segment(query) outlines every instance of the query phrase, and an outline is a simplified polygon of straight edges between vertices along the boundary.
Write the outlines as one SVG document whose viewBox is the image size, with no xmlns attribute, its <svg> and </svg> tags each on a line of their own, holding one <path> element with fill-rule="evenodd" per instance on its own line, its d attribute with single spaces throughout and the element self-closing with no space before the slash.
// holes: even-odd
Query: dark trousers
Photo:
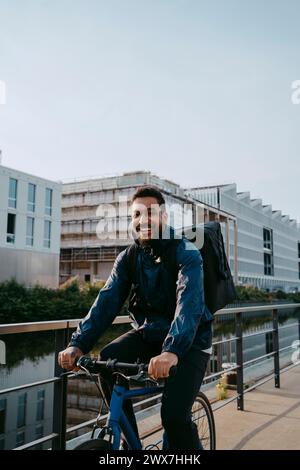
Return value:
<svg viewBox="0 0 300 470">
<path fill-rule="evenodd" d="M 191 411 L 195 399 L 198 393 L 203 380 L 210 355 L 202 351 L 196 346 L 192 346 L 184 356 L 178 362 L 176 375 L 167 380 L 163 392 L 161 406 L 161 415 L 162 425 L 165 431 L 163 441 L 163 449 L 178 450 L 201 450 L 202 446 L 198 436 L 197 426 L 192 421 Z M 144 363 L 149 363 L 151 358 L 160 354 L 162 346 L 162 342 L 147 342 L 140 331 L 130 330 L 104 347 L 100 353 L 101 360 L 116 359 L 119 361 L 131 363 L 139 359 Z M 110 373 L 101 374 L 101 383 L 103 392 L 107 403 L 110 403 L 111 396 L 113 385 L 113 379 Z M 123 406 L 124 411 L 133 428 L 138 436 L 138 430 L 131 400 L 125 400 Z"/>
</svg>

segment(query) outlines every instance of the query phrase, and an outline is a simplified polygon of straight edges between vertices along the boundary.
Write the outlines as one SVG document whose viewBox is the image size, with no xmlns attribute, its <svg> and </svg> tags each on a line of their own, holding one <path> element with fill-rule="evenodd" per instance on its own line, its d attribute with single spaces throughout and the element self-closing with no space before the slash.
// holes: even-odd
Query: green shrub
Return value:
<svg viewBox="0 0 300 470">
<path fill-rule="evenodd" d="M 78 283 L 76 279 L 62 288 L 56 289 L 52 289 L 36 286 L 32 288 L 28 288 L 14 280 L 0 283 L 0 323 L 18 323 L 40 321 L 47 321 L 65 319 L 72 319 L 83 318 L 89 311 L 104 283 L 102 282 L 97 285 L 85 284 L 82 288 Z M 236 286 L 237 296 L 236 302 L 270 302 L 283 299 L 292 302 L 300 302 L 300 293 L 288 294 L 282 291 L 274 292 L 266 292 L 251 286 Z M 120 313 L 121 315 L 127 313 L 128 303 L 127 299 Z"/>
<path fill-rule="evenodd" d="M 23 284 L 18 284 L 14 279 L 0 284 L 0 323 L 17 323 L 39 321 L 47 321 L 63 319 L 73 319 L 85 317 L 95 300 L 99 292 L 99 287 L 90 285 L 85 285 L 82 289 L 76 280 L 62 289 L 50 289 L 39 286 L 31 288 L 26 288 Z"/>
</svg>

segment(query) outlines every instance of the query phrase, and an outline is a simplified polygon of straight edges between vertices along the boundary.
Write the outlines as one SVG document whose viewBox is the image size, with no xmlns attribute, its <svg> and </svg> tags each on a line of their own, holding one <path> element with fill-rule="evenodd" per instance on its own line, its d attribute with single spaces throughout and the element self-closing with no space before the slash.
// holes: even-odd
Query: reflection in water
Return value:
<svg viewBox="0 0 300 470">
<path fill-rule="evenodd" d="M 9 449 L 17 447 L 51 433 L 52 429 L 53 399 L 53 384 L 41 384 L 37 386 L 6 393 L 0 395 L 0 448 L 5 449 Z M 49 354 L 34 360 L 28 359 L 23 359 L 16 367 L 4 368 L 0 368 L 0 389 L 8 389 L 29 383 L 37 382 L 53 376 L 54 365 L 53 354 Z M 44 444 L 44 448 L 47 448 L 47 444 Z"/>
<path fill-rule="evenodd" d="M 0 340 L 5 341 L 7 353 L 6 356 L 7 361 L 6 368 L 10 369 L 19 365 L 25 359 L 35 362 L 41 358 L 54 353 L 55 347 L 55 339 L 54 332 L 40 332 L 38 333 L 28 333 L 13 335 L 0 336 Z M 243 332 L 246 334 L 255 331 L 267 329 L 272 327 L 272 319 L 271 312 L 266 312 L 262 311 L 253 313 L 243 313 Z M 216 316 L 214 322 L 214 341 L 219 341 L 235 335 L 235 316 L 233 315 L 224 315 Z M 132 327 L 128 324 L 124 325 L 115 325 L 109 328 L 104 336 L 98 342 L 93 351 L 95 353 L 103 348 L 106 344 L 127 331 Z M 298 316 L 298 309 L 291 309 L 279 312 L 279 326 L 286 324 L 291 319 L 297 320 Z M 0 370 L 3 370 L 3 366 Z"/>
<path fill-rule="evenodd" d="M 0 339 L 4 341 L 6 345 L 6 367 L 9 369 L 16 367 L 25 359 L 32 361 L 33 363 L 37 361 L 41 358 L 54 352 L 55 347 L 54 336 L 54 332 L 46 332 L 14 334 L 4 335 L 6 336 L 0 336 Z"/>
<path fill-rule="evenodd" d="M 253 313 L 243 313 L 243 331 L 244 335 L 249 335 L 254 334 L 256 335 L 243 339 L 243 358 L 244 362 L 260 357 L 273 351 L 273 333 L 264 331 L 273 329 L 272 317 L 272 313 L 263 311 Z M 288 325 L 292 325 L 298 322 L 299 309 L 291 309 L 282 310 L 278 315 L 279 329 L 282 325 L 287 327 L 283 329 L 279 331 L 279 348 L 289 347 L 295 339 L 298 339 L 298 326 L 294 327 L 288 327 Z M 211 358 L 210 367 L 210 372 L 217 372 L 222 370 L 222 363 L 236 362 L 236 345 L 234 340 L 220 345 L 214 348 L 214 353 Z M 234 317 L 225 319 L 225 316 L 216 317 L 214 325 L 215 341 L 220 341 L 224 339 L 229 339 L 235 336 L 235 324 Z M 257 377 L 264 375 L 272 370 L 273 365 L 270 361 L 274 360 L 272 358 L 257 364 L 255 372 Z M 288 363 L 290 359 L 291 353 L 289 350 L 281 354 L 283 360 L 285 355 L 285 361 L 282 360 L 281 366 Z"/>
<path fill-rule="evenodd" d="M 272 312 L 264 311 L 259 312 L 251 313 L 243 313 L 243 322 L 242 326 L 244 334 L 250 333 L 254 329 L 259 329 L 263 330 L 271 327 L 272 319 Z M 235 314 L 229 315 L 220 315 L 215 317 L 214 324 L 214 337 L 217 342 L 221 340 L 235 335 Z M 289 319 L 298 319 L 298 313 L 299 309 L 292 308 L 284 310 L 278 312 L 278 320 L 279 326 L 283 325 L 287 323 Z"/>
</svg>

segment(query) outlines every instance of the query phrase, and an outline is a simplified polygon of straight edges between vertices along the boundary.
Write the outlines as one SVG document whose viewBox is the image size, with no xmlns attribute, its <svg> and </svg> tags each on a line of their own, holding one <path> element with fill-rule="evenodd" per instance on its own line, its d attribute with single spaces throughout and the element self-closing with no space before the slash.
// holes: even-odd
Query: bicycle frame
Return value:
<svg viewBox="0 0 300 470">
<path fill-rule="evenodd" d="M 164 386 L 159 385 L 154 387 L 141 388 L 133 390 L 129 390 L 124 386 L 115 384 L 113 390 L 109 410 L 108 416 L 105 428 L 103 428 L 104 433 L 100 431 L 99 435 L 101 438 L 109 427 L 109 432 L 112 437 L 112 450 L 119 450 L 121 437 L 121 429 L 128 445 L 129 449 L 134 450 L 142 450 L 142 445 L 140 439 L 137 437 L 122 408 L 124 400 L 136 397 L 149 395 L 163 390 Z"/>
<path fill-rule="evenodd" d="M 139 363 L 131 364 L 119 362 L 115 360 L 101 361 L 94 361 L 87 357 L 82 356 L 78 361 L 77 365 L 89 375 L 94 374 L 100 374 L 100 383 L 101 381 L 101 368 L 105 367 L 111 370 L 117 377 L 113 387 L 108 414 L 105 426 L 100 426 L 101 414 L 99 414 L 93 429 L 90 443 L 89 440 L 77 446 L 78 450 L 106 449 L 119 450 L 122 431 L 129 450 L 143 450 L 141 441 L 126 416 L 123 410 L 124 400 L 129 400 L 135 397 L 151 395 L 156 394 L 163 391 L 165 387 L 165 381 L 160 383 L 147 377 L 146 372 L 148 369 L 148 365 Z M 209 440 L 209 449 L 215 450 L 215 428 L 214 419 L 210 403 L 206 396 L 199 391 L 194 399 L 203 409 L 203 416 L 208 421 L 207 429 L 209 436 L 204 438 Z M 163 451 L 170 448 L 166 432 L 164 432 L 162 441 L 163 443 Z M 117 368 L 126 370 L 127 373 L 132 372 L 132 375 L 128 377 L 120 372 Z M 199 444 L 199 450 L 204 450 L 201 441 L 203 432 L 200 437 L 198 430 Z M 140 385 L 149 381 L 154 385 L 144 388 Z M 136 389 L 127 389 L 130 383 L 141 387 Z M 95 381 L 101 396 L 104 396 L 104 392 Z M 171 368 L 168 376 L 172 376 L 177 371 Z M 109 442 L 104 438 L 108 436 Z M 155 444 L 151 447 L 158 447 Z"/>
</svg>

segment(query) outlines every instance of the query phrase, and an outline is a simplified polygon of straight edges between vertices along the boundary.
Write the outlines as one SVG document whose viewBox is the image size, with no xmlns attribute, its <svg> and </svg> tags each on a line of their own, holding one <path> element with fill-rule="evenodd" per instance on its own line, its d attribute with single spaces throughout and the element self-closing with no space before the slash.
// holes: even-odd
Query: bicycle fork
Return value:
<svg viewBox="0 0 300 470">
<path fill-rule="evenodd" d="M 101 429 L 98 438 L 104 438 L 104 436 L 109 436 L 109 441 L 112 446 L 112 450 L 119 450 L 121 438 L 121 428 L 128 444 L 131 449 L 141 450 L 142 446 L 140 440 L 138 439 L 123 410 L 123 403 L 125 399 L 131 398 L 132 392 L 127 390 L 124 386 L 115 384 L 113 390 L 110 405 L 107 421 L 105 426 Z"/>
</svg>

